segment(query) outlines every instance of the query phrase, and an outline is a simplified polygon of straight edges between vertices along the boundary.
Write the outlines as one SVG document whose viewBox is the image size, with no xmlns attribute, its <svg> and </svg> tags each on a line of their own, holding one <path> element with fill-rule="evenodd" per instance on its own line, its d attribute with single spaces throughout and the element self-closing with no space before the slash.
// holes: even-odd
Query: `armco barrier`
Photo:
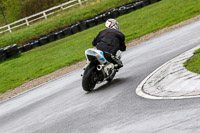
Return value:
<svg viewBox="0 0 200 133">
<path fill-rule="evenodd" d="M 0 49 L 0 61 L 5 60 L 5 59 L 18 54 L 20 52 L 25 52 L 34 48 L 38 46 L 44 45 L 50 42 L 63 38 L 63 37 L 71 35 L 97 25 L 102 23 L 106 21 L 107 19 L 112 18 L 116 18 L 120 16 L 141 8 L 148 5 L 162 0 L 140 0 L 136 2 L 132 2 L 122 6 L 115 8 L 114 8 L 111 10 L 100 14 L 92 18 L 87 19 L 77 23 L 70 25 L 71 26 L 61 28 L 59 31 L 53 32 L 47 35 L 43 36 L 40 37 L 34 40 L 31 40 L 30 42 L 23 45 L 17 48 L 16 49 L 16 45 L 7 46 L 6 48 Z M 11 48 L 11 46 L 13 50 L 10 50 L 13 52 L 8 52 Z"/>
</svg>

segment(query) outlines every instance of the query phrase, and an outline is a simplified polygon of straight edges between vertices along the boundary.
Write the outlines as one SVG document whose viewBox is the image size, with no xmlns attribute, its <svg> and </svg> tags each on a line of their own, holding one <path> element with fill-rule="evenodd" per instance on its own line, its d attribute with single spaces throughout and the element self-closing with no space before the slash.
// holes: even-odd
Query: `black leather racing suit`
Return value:
<svg viewBox="0 0 200 133">
<path fill-rule="evenodd" d="M 113 55 L 115 55 L 118 50 L 125 51 L 126 49 L 125 42 L 125 38 L 124 34 L 120 31 L 119 30 L 106 28 L 106 29 L 103 30 L 99 32 L 99 33 L 94 39 L 92 43 L 93 45 L 94 46 L 99 50 L 103 51 L 104 53 L 105 58 L 110 62 L 114 63 L 115 64 L 120 64 L 112 59 L 110 54 L 108 54 L 106 53 L 111 53 Z"/>
</svg>

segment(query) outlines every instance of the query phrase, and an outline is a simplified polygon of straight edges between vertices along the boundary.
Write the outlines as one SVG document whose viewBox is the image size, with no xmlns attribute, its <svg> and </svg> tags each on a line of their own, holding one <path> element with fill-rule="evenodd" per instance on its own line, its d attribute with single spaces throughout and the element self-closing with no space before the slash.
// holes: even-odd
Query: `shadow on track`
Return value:
<svg viewBox="0 0 200 133">
<path fill-rule="evenodd" d="M 117 86 L 124 83 L 128 81 L 128 78 L 117 78 L 119 79 L 115 79 L 110 82 L 108 82 L 104 84 L 103 85 L 96 88 L 91 92 L 85 94 L 88 94 L 102 91 L 107 89 L 112 86 L 113 87 Z"/>
</svg>

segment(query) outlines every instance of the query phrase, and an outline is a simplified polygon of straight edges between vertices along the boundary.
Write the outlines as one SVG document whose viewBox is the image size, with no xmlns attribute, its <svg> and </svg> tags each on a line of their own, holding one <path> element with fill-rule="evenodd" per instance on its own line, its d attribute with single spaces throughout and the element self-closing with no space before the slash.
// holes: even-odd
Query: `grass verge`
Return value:
<svg viewBox="0 0 200 133">
<path fill-rule="evenodd" d="M 188 70 L 196 73 L 200 74 L 200 49 L 196 50 L 194 53 L 195 55 L 190 59 L 185 62 L 184 65 Z"/>
<path fill-rule="evenodd" d="M 13 89 L 18 86 L 29 80 L 40 77 L 63 67 L 82 60 L 85 59 L 84 52 L 87 48 L 92 47 L 91 42 L 98 32 L 104 28 L 104 24 L 102 24 L 84 31 L 65 38 L 38 48 L 32 50 L 22 54 L 19 57 L 10 59 L 0 64 L 0 92 L 4 92 L 10 89 Z M 200 14 L 200 0 L 172 0 L 164 0 L 160 2 L 141 9 L 126 15 L 122 16 L 117 19 L 119 21 L 122 32 L 124 32 L 126 37 L 126 42 L 133 39 L 140 37 L 146 34 L 178 23 L 182 21 L 193 17 Z"/>
</svg>

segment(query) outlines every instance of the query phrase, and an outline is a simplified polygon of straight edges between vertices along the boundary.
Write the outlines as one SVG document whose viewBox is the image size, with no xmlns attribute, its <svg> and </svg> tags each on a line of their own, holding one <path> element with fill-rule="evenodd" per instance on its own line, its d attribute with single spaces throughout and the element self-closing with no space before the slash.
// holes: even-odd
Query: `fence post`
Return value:
<svg viewBox="0 0 200 133">
<path fill-rule="evenodd" d="M 27 18 L 25 18 L 25 20 L 28 27 L 30 25 Z"/>
<path fill-rule="evenodd" d="M 63 5 L 61 6 L 61 10 L 64 10 Z"/>
<path fill-rule="evenodd" d="M 43 12 L 43 14 L 45 18 L 46 20 L 47 18 L 47 16 L 45 12 Z"/>
<path fill-rule="evenodd" d="M 81 7 L 82 3 L 81 0 L 78 0 L 78 1 Z"/>
<path fill-rule="evenodd" d="M 10 25 L 8 25 L 8 28 L 9 32 L 12 32 Z"/>
</svg>

